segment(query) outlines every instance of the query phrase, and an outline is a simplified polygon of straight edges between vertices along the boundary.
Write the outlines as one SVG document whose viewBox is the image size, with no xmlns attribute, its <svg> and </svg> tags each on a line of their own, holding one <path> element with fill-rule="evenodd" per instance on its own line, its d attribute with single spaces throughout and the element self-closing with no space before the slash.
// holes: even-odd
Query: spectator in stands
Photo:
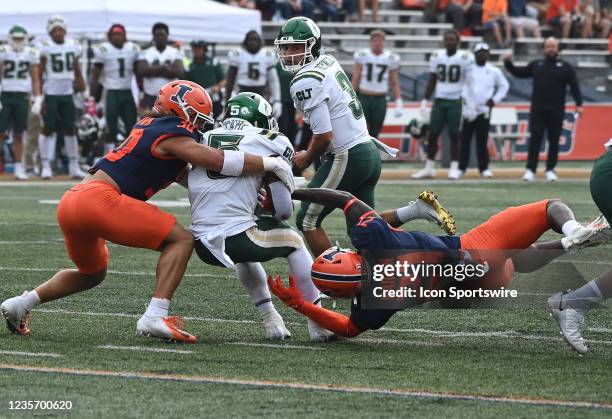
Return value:
<svg viewBox="0 0 612 419">
<path fill-rule="evenodd" d="M 139 76 L 143 77 L 143 85 L 144 95 L 140 103 L 141 110 L 147 110 L 152 108 L 161 87 L 168 82 L 182 77 L 184 72 L 181 53 L 178 49 L 168 45 L 169 27 L 164 23 L 159 22 L 154 24 L 152 28 L 153 42 L 152 46 L 142 51 L 137 63 L 136 71 Z"/>
<path fill-rule="evenodd" d="M 512 28 L 515 32 L 517 38 L 521 38 L 525 37 L 525 30 L 535 38 L 541 38 L 541 33 L 538 20 L 528 15 L 527 6 L 527 0 L 508 0 L 508 13 Z"/>
<path fill-rule="evenodd" d="M 222 111 L 221 97 L 221 88 L 226 84 L 225 75 L 225 71 L 222 65 L 217 58 L 207 54 L 208 50 L 208 45 L 205 41 L 199 40 L 191 41 L 192 56 L 192 60 L 188 65 L 185 72 L 185 79 L 196 83 L 207 89 L 213 101 L 213 115 L 216 117 L 220 115 Z"/>
<path fill-rule="evenodd" d="M 522 179 L 526 181 L 533 181 L 535 177 L 544 131 L 547 130 L 548 140 L 548 157 L 546 165 L 546 179 L 550 182 L 558 180 L 554 170 L 557 163 L 560 136 L 565 115 L 565 99 L 568 85 L 576 104 L 576 111 L 579 115 L 582 111 L 582 97 L 580 88 L 574 68 L 567 62 L 559 59 L 559 40 L 553 37 L 548 37 L 544 43 L 545 58 L 532 61 L 525 67 L 516 67 L 512 62 L 512 53 L 507 54 L 503 58 L 505 67 L 513 76 L 521 78 L 533 77 L 533 83 L 529 121 L 530 136 L 527 167 Z"/>
<path fill-rule="evenodd" d="M 283 18 L 288 19 L 298 16 L 303 16 L 315 20 L 314 11 L 314 2 L 311 0 L 282 0 L 277 4 Z"/>
<path fill-rule="evenodd" d="M 276 14 L 278 7 L 277 0 L 256 0 L 255 5 L 257 10 L 261 11 L 261 16 L 262 20 L 268 21 L 272 19 L 272 17 Z"/>
<path fill-rule="evenodd" d="M 357 0 L 317 0 L 316 4 L 328 21 L 337 22 L 342 21 L 341 12 L 344 11 L 348 21 L 356 21 Z"/>
<path fill-rule="evenodd" d="M 369 0 L 371 10 L 372 18 L 372 22 L 378 22 L 379 0 Z M 358 0 L 358 12 L 360 21 L 365 21 L 365 16 L 366 0 Z"/>
<path fill-rule="evenodd" d="M 593 26 L 595 31 L 597 31 L 600 37 L 605 39 L 609 36 L 612 25 L 612 20 L 610 14 L 610 7 L 609 0 L 594 0 L 594 17 Z"/>
<path fill-rule="evenodd" d="M 580 37 L 585 38 L 592 32 L 592 8 L 589 8 L 589 0 L 587 0 L 581 4 L 576 0 L 550 0 L 546 16 L 546 20 L 548 24 L 556 28 L 560 29 L 561 38 L 570 38 L 574 27 L 580 27 Z"/>
<path fill-rule="evenodd" d="M 254 0 L 229 0 L 227 4 L 231 6 L 249 9 L 254 9 L 256 8 L 256 4 Z"/>
<path fill-rule="evenodd" d="M 510 44 L 511 40 L 511 26 L 508 14 L 508 0 L 484 0 L 483 5 L 482 22 L 486 30 L 491 30 L 493 33 L 499 47 L 504 48 Z M 505 36 L 502 38 L 502 28 Z"/>
<path fill-rule="evenodd" d="M 475 65 L 470 76 L 472 81 L 465 84 L 463 88 L 464 107 L 463 114 L 464 119 L 463 123 L 461 141 L 461 148 L 459 166 L 462 176 L 468 167 L 471 148 L 471 141 L 474 133 L 476 137 L 476 152 L 478 160 L 478 169 L 482 177 L 489 178 L 493 176 L 489 166 L 489 155 L 487 147 L 489 135 L 491 109 L 504 99 L 509 89 L 509 85 L 501 70 L 495 66 L 488 63 L 489 55 L 489 46 L 485 43 L 479 43 L 474 46 L 473 51 L 475 55 Z"/>
<path fill-rule="evenodd" d="M 528 7 L 527 11 L 530 16 L 537 19 L 540 24 L 541 25 L 547 22 L 545 18 L 547 12 L 549 0 L 530 0 L 528 3 Z"/>
<path fill-rule="evenodd" d="M 451 0 L 446 7 L 445 12 L 447 22 L 452 23 L 454 28 L 460 33 L 465 34 L 464 30 L 467 28 L 471 28 L 480 24 L 481 23 L 482 9 L 482 4 L 473 0 Z"/>
</svg>

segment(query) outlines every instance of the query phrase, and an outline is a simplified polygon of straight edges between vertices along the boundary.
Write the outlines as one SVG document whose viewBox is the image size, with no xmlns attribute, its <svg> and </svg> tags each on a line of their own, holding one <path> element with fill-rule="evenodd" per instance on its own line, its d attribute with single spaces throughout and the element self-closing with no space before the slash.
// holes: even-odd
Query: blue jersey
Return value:
<svg viewBox="0 0 612 419">
<path fill-rule="evenodd" d="M 170 158 L 157 154 L 155 150 L 159 142 L 168 138 L 181 136 L 193 138 L 196 142 L 201 138 L 199 133 L 175 115 L 155 118 L 145 117 L 134 126 L 128 138 L 118 147 L 106 154 L 94 167 L 102 170 L 110 176 L 118 185 L 122 193 L 136 199 L 145 201 L 157 192 L 171 184 L 186 166 L 186 162 L 176 158 Z"/>
<path fill-rule="evenodd" d="M 385 220 L 379 217 L 365 217 L 350 229 L 350 235 L 352 243 L 357 250 L 390 250 L 395 249 L 416 250 L 421 249 L 431 251 L 450 251 L 460 249 L 460 240 L 458 236 L 438 236 L 422 232 L 407 232 L 393 229 Z M 350 320 L 360 331 L 380 329 L 399 309 L 362 309 L 359 296 L 352 301 Z"/>
</svg>

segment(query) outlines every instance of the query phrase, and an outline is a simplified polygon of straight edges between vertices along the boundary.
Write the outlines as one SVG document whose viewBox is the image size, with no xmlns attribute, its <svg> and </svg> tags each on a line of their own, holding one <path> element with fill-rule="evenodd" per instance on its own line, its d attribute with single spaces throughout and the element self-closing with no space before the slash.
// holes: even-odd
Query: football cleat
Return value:
<svg viewBox="0 0 612 419">
<path fill-rule="evenodd" d="M 485 169 L 480 173 L 481 177 L 486 178 L 492 178 L 493 176 L 493 174 L 491 170 L 489 169 Z"/>
<path fill-rule="evenodd" d="M 308 318 L 308 330 L 311 342 L 328 342 L 333 341 L 337 339 L 337 335 L 334 333 L 321 327 L 315 322 Z"/>
<path fill-rule="evenodd" d="M 28 293 L 25 291 L 22 295 L 5 300 L 0 306 L 0 310 L 6 320 L 7 327 L 11 333 L 18 334 L 25 336 L 29 334 L 31 330 L 31 313 L 25 309 L 22 303 L 22 296 Z"/>
<path fill-rule="evenodd" d="M 26 180 L 29 178 L 28 177 L 24 168 L 22 164 L 16 163 L 14 166 L 14 175 L 16 180 Z"/>
<path fill-rule="evenodd" d="M 605 218 L 603 214 L 600 214 L 599 216 L 589 223 L 586 227 L 589 228 L 610 228 L 610 225 L 606 218 Z"/>
<path fill-rule="evenodd" d="M 564 304 L 563 297 L 563 293 L 558 293 L 548 298 L 548 305 L 551 317 L 555 319 L 561 331 L 561 335 L 571 348 L 580 354 L 586 354 L 588 349 L 581 334 L 581 330 L 583 326 L 587 309 L 573 309 Z"/>
<path fill-rule="evenodd" d="M 527 169 L 522 177 L 522 180 L 527 182 L 531 182 L 535 180 L 535 174 L 532 170 L 528 169 Z"/>
<path fill-rule="evenodd" d="M 197 338 L 182 329 L 185 327 L 185 322 L 180 316 L 149 316 L 145 314 L 138 320 L 137 327 L 137 334 L 144 336 L 164 339 L 171 342 L 175 342 L 196 343 Z"/>
<path fill-rule="evenodd" d="M 77 161 L 71 161 L 69 164 L 69 174 L 71 179 L 83 179 L 86 175 L 86 173 L 82 171 L 80 167 L 79 166 Z"/>
<path fill-rule="evenodd" d="M 284 340 L 290 338 L 291 334 L 286 327 L 282 318 L 279 313 L 275 310 L 267 313 L 262 316 L 267 337 L 271 340 Z"/>
<path fill-rule="evenodd" d="M 444 229 L 447 234 L 452 235 L 456 234 L 456 224 L 454 218 L 451 213 L 446 210 L 438 200 L 436 195 L 431 191 L 426 190 L 420 193 L 415 203 L 423 215 L 426 220 L 433 222 Z"/>
<path fill-rule="evenodd" d="M 53 174 L 51 167 L 48 164 L 46 165 L 43 164 L 42 171 L 41 169 L 40 176 L 41 178 L 46 180 L 52 178 Z"/>
<path fill-rule="evenodd" d="M 597 228 L 581 226 L 580 228 L 576 228 L 570 235 L 561 239 L 561 243 L 564 249 L 568 251 L 573 250 L 577 250 L 589 247 L 597 246 L 610 240 L 611 232 L 610 227 L 595 227 Z"/>
<path fill-rule="evenodd" d="M 554 182 L 558 180 L 558 178 L 556 174 L 553 170 L 550 170 L 545 172 L 545 176 L 547 181 L 550 182 Z"/>
<path fill-rule="evenodd" d="M 431 179 L 435 178 L 436 174 L 436 170 L 433 168 L 429 168 L 427 167 L 411 175 L 412 180 L 413 179 Z"/>
</svg>

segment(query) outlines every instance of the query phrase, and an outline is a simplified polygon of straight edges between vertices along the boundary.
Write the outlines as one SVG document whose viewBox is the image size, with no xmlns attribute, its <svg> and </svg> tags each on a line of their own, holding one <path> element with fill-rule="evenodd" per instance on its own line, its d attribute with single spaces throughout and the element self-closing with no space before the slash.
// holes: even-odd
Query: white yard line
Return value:
<svg viewBox="0 0 612 419">
<path fill-rule="evenodd" d="M 296 345 L 282 344 L 271 344 L 259 343 L 237 342 L 229 342 L 224 344 L 227 345 L 243 346 L 256 347 L 274 348 L 287 349 L 293 349 L 316 350 L 322 350 L 326 348 L 322 347 L 317 347 Z"/>
<path fill-rule="evenodd" d="M 0 271 L 13 271 L 17 272 L 21 271 L 26 272 L 57 272 L 59 268 L 32 268 L 14 267 L 10 267 L 0 266 Z M 109 274 L 124 275 L 147 276 L 154 276 L 157 274 L 154 272 L 134 272 L 118 271 L 110 270 L 106 272 Z M 183 276 L 186 277 L 195 277 L 218 278 L 233 278 L 233 275 L 222 275 L 202 273 L 203 274 L 190 274 L 188 273 Z"/>
<path fill-rule="evenodd" d="M 612 409 L 612 403 L 597 403 L 581 401 L 571 401 L 548 399 L 539 399 L 528 397 L 499 397 L 468 393 L 440 392 L 423 391 L 416 389 L 390 389 L 378 387 L 354 386 L 347 386 L 332 384 L 311 384 L 295 382 L 217 377 L 196 375 L 164 374 L 141 372 L 117 371 L 52 367 L 43 367 L 9 364 L 0 364 L 0 370 L 23 371 L 71 375 L 167 381 L 177 381 L 193 383 L 233 385 L 247 387 L 287 389 L 355 394 L 385 395 L 390 396 L 422 398 L 444 400 L 458 400 L 480 402 L 559 407 L 566 408 L 585 408 Z"/>
<path fill-rule="evenodd" d="M 104 345 L 100 345 L 96 347 L 99 349 L 121 350 L 134 351 L 155 352 L 160 353 L 169 353 L 190 354 L 194 351 L 186 350 L 168 349 L 151 347 L 137 346 L 126 346 Z"/>
<path fill-rule="evenodd" d="M 15 355 L 19 356 L 38 357 L 50 357 L 55 358 L 62 357 L 62 355 L 60 354 L 55 353 L 33 352 L 16 351 L 8 350 L 0 350 L 0 354 L 5 355 Z"/>
</svg>

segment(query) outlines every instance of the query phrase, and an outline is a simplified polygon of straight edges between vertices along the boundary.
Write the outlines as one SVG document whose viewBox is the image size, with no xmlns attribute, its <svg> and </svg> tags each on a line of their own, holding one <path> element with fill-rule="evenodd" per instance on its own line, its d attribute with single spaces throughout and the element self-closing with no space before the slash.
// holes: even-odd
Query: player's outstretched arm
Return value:
<svg viewBox="0 0 612 419">
<path fill-rule="evenodd" d="M 270 275 L 268 278 L 268 284 L 272 292 L 288 306 L 292 308 L 311 319 L 320 326 L 338 335 L 345 337 L 354 337 L 362 333 L 352 322 L 350 318 L 340 313 L 334 312 L 305 301 L 296 285 L 293 277 L 289 276 L 289 288 L 285 287 L 279 275 L 275 281 Z"/>
</svg>

